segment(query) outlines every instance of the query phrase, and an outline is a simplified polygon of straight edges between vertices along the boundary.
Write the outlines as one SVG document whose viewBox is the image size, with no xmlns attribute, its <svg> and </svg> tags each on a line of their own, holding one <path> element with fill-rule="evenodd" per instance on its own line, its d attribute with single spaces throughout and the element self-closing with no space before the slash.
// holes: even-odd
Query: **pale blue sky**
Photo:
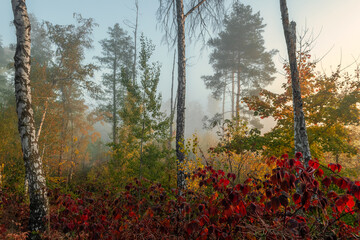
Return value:
<svg viewBox="0 0 360 240">
<path fill-rule="evenodd" d="M 309 29 L 314 31 L 315 35 L 320 33 L 313 51 L 313 55 L 320 57 L 331 49 L 333 50 L 322 60 L 322 66 L 326 70 L 334 69 L 341 59 L 344 66 L 348 64 L 360 55 L 360 13 L 360 0 L 288 0 L 288 5 L 290 18 L 296 21 L 298 33 L 306 24 Z M 131 32 L 122 22 L 126 19 L 131 21 L 135 19 L 134 0 L 27 0 L 28 11 L 36 15 L 39 20 L 45 20 L 57 24 L 68 24 L 73 23 L 72 13 L 81 13 L 85 17 L 92 17 L 99 25 L 93 33 L 95 49 L 89 52 L 89 57 L 100 53 L 98 41 L 107 37 L 106 32 L 108 27 L 118 22 L 126 29 Z M 159 61 L 162 65 L 160 88 L 165 102 L 169 96 L 173 50 L 168 51 L 168 46 L 160 44 L 163 35 L 157 25 L 155 14 L 158 6 L 158 0 L 139 0 L 140 10 L 139 31 L 153 40 L 157 48 L 153 59 Z M 278 49 L 280 53 L 273 59 L 281 72 L 282 57 L 287 57 L 281 22 L 278 0 L 245 0 L 241 3 L 250 4 L 255 12 L 259 11 L 267 26 L 264 33 L 266 47 Z M 211 74 L 211 69 L 208 64 L 207 50 L 200 52 L 201 45 L 188 44 L 187 53 L 189 67 L 187 71 L 187 95 L 188 103 L 194 100 L 206 105 L 208 92 L 200 79 L 201 75 Z M 13 17 L 10 0 L 0 0 L 0 34 L 5 44 L 15 41 L 15 31 L 9 24 Z M 276 81 L 269 89 L 278 91 L 283 78 L 280 74 Z"/>
</svg>

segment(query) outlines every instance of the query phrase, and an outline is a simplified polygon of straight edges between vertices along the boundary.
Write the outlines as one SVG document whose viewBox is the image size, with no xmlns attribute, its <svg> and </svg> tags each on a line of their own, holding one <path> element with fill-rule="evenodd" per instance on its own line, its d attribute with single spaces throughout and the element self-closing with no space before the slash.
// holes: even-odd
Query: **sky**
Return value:
<svg viewBox="0 0 360 240">
<path fill-rule="evenodd" d="M 317 37 L 312 53 L 314 57 L 321 58 L 325 55 L 320 64 L 318 70 L 328 72 L 335 68 L 340 62 L 344 67 L 350 64 L 360 56 L 360 16 L 358 12 L 360 8 L 360 0 L 288 0 L 289 18 L 297 22 L 297 32 L 300 33 L 306 28 Z M 36 16 L 38 20 L 45 20 L 57 24 L 74 24 L 73 13 L 79 13 L 86 18 L 94 18 L 99 27 L 95 28 L 93 35 L 94 41 L 94 49 L 88 52 L 88 60 L 91 61 L 93 56 L 99 55 L 101 50 L 98 42 L 102 39 L 107 38 L 107 28 L 118 23 L 132 35 L 132 30 L 125 25 L 124 21 L 135 22 L 134 0 L 47 0 L 27 0 L 28 11 Z M 162 66 L 160 84 L 159 89 L 163 96 L 164 101 L 170 99 L 171 74 L 174 49 L 162 43 L 163 34 L 156 18 L 156 11 L 159 4 L 159 0 L 139 0 L 139 31 L 152 40 L 157 47 L 153 57 L 153 61 L 159 61 Z M 240 2 L 251 6 L 254 12 L 259 12 L 267 25 L 264 33 L 265 45 L 266 49 L 276 49 L 280 52 L 274 57 L 274 61 L 280 73 L 285 58 L 287 58 L 286 47 L 281 22 L 279 0 L 245 0 Z M 206 89 L 201 79 L 201 75 L 210 75 L 212 71 L 208 63 L 208 55 L 209 49 L 202 49 L 202 43 L 187 42 L 187 90 L 186 94 L 187 104 L 198 101 L 204 108 L 208 108 L 207 104 L 210 91 Z M 10 0 L 0 0 L 0 33 L 4 45 L 15 42 L 15 28 L 9 24 L 13 19 L 13 15 Z M 285 78 L 277 73 L 275 82 L 268 89 L 277 92 L 282 92 L 280 87 Z M 97 74 L 98 81 L 102 74 Z M 215 32 L 212 37 L 217 37 Z"/>
</svg>

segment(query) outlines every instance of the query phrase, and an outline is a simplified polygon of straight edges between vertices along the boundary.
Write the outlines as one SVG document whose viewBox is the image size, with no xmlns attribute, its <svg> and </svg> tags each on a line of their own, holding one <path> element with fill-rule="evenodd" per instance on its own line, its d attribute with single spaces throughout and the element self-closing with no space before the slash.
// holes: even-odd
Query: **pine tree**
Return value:
<svg viewBox="0 0 360 240">
<path fill-rule="evenodd" d="M 233 4 L 231 13 L 224 18 L 224 30 L 220 32 L 218 37 L 208 41 L 208 46 L 214 50 L 211 52 L 209 62 L 213 67 L 215 74 L 211 76 L 202 76 L 206 86 L 212 90 L 214 97 L 219 98 L 225 98 L 224 90 L 228 84 L 231 84 L 232 111 L 238 120 L 240 116 L 241 98 L 247 96 L 256 94 L 260 88 L 264 88 L 274 80 L 275 67 L 272 58 L 276 50 L 266 51 L 262 34 L 266 25 L 264 24 L 259 12 L 254 14 L 250 6 L 243 5 L 237 1 Z M 238 88 L 235 94 L 235 88 Z"/>
<path fill-rule="evenodd" d="M 101 40 L 100 43 L 102 47 L 102 56 L 96 57 L 101 64 L 103 66 L 109 70 L 109 72 L 103 74 L 103 84 L 106 88 L 105 92 L 112 96 L 110 97 L 105 97 L 106 104 L 101 107 L 106 111 L 111 113 L 108 119 L 112 124 L 112 133 L 113 143 L 116 144 L 117 138 L 118 117 L 118 112 L 125 97 L 126 91 L 124 84 L 121 83 L 125 79 L 121 79 L 122 71 L 126 71 L 126 75 L 130 75 L 130 70 L 134 65 L 132 61 L 133 55 L 133 43 L 131 39 L 117 22 L 112 29 L 111 26 L 108 31 L 109 38 Z"/>
<path fill-rule="evenodd" d="M 128 76 L 123 72 L 124 85 L 126 86 L 127 94 L 125 99 L 124 106 L 119 113 L 122 124 L 119 128 L 119 136 L 120 140 L 116 147 L 117 156 L 112 161 L 112 167 L 114 171 L 120 171 L 116 167 L 120 168 L 127 165 L 127 170 L 133 174 L 137 172 L 140 177 L 145 177 L 154 181 L 161 181 L 161 177 L 165 175 L 165 171 L 161 170 L 165 167 L 166 162 L 161 160 L 168 156 L 168 150 L 166 146 L 168 140 L 168 136 L 169 119 L 164 113 L 160 111 L 162 99 L 160 94 L 157 93 L 160 74 L 160 65 L 157 63 L 150 63 L 150 59 L 155 47 L 149 40 L 141 35 L 140 42 L 141 49 L 139 53 L 139 60 L 138 64 L 140 81 L 139 85 L 135 83 L 131 80 L 131 76 Z M 125 167 L 121 169 L 125 170 Z"/>
</svg>

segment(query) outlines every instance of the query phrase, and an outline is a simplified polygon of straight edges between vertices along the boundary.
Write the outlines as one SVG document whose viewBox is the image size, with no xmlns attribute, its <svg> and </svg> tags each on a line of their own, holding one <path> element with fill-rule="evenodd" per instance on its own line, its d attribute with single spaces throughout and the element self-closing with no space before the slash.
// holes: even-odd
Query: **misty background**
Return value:
<svg viewBox="0 0 360 240">
<path fill-rule="evenodd" d="M 339 1 L 335 0 L 321 0 L 313 1 L 309 0 L 297 1 L 293 0 L 288 2 L 289 12 L 292 19 L 297 22 L 297 30 L 300 35 L 306 28 L 314 38 L 316 38 L 312 53 L 316 59 L 322 59 L 317 68 L 317 71 L 330 73 L 339 64 L 348 68 L 349 73 L 356 64 L 350 65 L 358 60 L 360 52 L 360 32 L 351 27 L 360 25 L 360 16 L 358 12 L 360 2 L 356 0 Z M 33 0 L 27 2 L 29 12 L 36 16 L 39 22 L 48 21 L 54 24 L 70 24 L 74 22 L 73 13 L 81 14 L 85 18 L 93 18 L 98 25 L 93 32 L 94 48 L 86 53 L 87 62 L 96 62 L 93 58 L 101 54 L 100 40 L 107 38 L 107 29 L 117 23 L 132 36 L 133 29 L 129 26 L 134 25 L 136 14 L 133 0 L 108 0 L 101 2 L 95 0 L 57 1 Z M 191 41 L 187 40 L 187 77 L 186 100 L 186 127 L 185 134 L 187 138 L 195 132 L 200 134 L 204 133 L 202 120 L 205 115 L 211 116 L 221 110 L 221 103 L 215 100 L 211 96 L 210 90 L 206 89 L 201 76 L 214 74 L 209 62 L 209 50 L 203 41 Z M 139 22 L 138 37 L 142 33 L 151 40 L 157 47 L 151 60 L 158 61 L 161 65 L 160 81 L 158 89 L 163 98 L 163 110 L 169 113 L 170 103 L 171 73 L 173 61 L 174 47 L 166 45 L 163 40 L 163 34 L 156 18 L 156 12 L 158 8 L 158 0 L 139 0 Z M 287 56 L 281 21 L 278 1 L 272 0 L 260 0 L 254 1 L 246 0 L 240 2 L 252 7 L 254 13 L 259 12 L 266 26 L 263 34 L 266 49 L 277 49 L 278 53 L 273 58 L 277 70 L 275 81 L 266 89 L 277 93 L 282 92 L 281 86 L 285 81 L 284 73 L 282 67 Z M 4 47 L 16 42 L 15 29 L 11 23 L 13 18 L 10 1 L 0 1 L 0 34 Z M 102 138 L 106 142 L 110 140 L 109 136 L 111 129 L 108 124 L 103 125 L 98 123 L 95 128 L 101 132 Z M 268 131 L 275 125 L 271 117 L 260 121 L 264 125 L 262 132 Z M 97 102 L 87 96 L 87 104 L 91 107 L 97 107 Z M 102 70 L 96 72 L 95 77 L 96 82 L 101 83 Z M 209 26 L 209 37 L 216 37 L 218 33 Z M 231 1 L 226 5 L 230 7 Z M 177 80 L 175 76 L 175 88 Z M 231 105 L 227 102 L 227 106 Z"/>
</svg>

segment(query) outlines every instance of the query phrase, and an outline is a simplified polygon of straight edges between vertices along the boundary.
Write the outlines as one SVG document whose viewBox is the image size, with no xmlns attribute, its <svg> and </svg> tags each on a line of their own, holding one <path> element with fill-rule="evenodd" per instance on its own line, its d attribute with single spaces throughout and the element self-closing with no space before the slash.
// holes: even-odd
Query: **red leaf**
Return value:
<svg viewBox="0 0 360 240">
<path fill-rule="evenodd" d="M 343 198 L 347 196 L 342 196 L 344 197 L 339 198 L 335 203 L 336 208 L 340 213 L 345 209 L 347 201 L 348 201 L 348 198 Z"/>
<path fill-rule="evenodd" d="M 185 229 L 189 236 L 190 235 L 191 235 L 193 231 L 194 230 L 193 225 L 194 224 L 190 223 L 186 225 L 185 228 Z"/>
<path fill-rule="evenodd" d="M 293 195 L 293 200 L 296 204 L 300 204 L 301 200 L 301 198 L 300 194 L 296 193 Z"/>
<path fill-rule="evenodd" d="M 342 167 L 340 164 L 336 164 L 338 171 L 339 173 L 341 171 Z"/>
<path fill-rule="evenodd" d="M 295 155 L 296 158 L 299 159 L 303 157 L 303 154 L 301 152 L 297 152 Z"/>
<path fill-rule="evenodd" d="M 246 195 L 250 190 L 250 186 L 246 185 L 244 185 L 242 189 L 243 196 L 244 195 Z"/>
<path fill-rule="evenodd" d="M 309 166 L 310 166 L 315 169 L 318 169 L 320 165 L 319 164 L 318 162 L 313 160 L 309 160 Z"/>
<path fill-rule="evenodd" d="M 237 208 L 239 211 L 241 215 L 241 216 L 245 216 L 246 214 L 246 209 L 244 204 L 243 201 L 240 201 L 239 206 L 238 204 Z"/>
<path fill-rule="evenodd" d="M 348 199 L 348 202 L 346 204 L 349 208 L 351 211 L 352 209 L 355 205 L 354 199 L 353 196 L 349 195 L 347 195 Z"/>
<path fill-rule="evenodd" d="M 294 189 L 295 188 L 296 176 L 293 174 L 290 175 L 290 179 L 289 183 L 290 181 L 290 187 L 291 185 Z"/>
<path fill-rule="evenodd" d="M 220 179 L 219 185 L 223 185 L 221 186 L 225 187 L 231 182 L 227 179 L 222 179 L 224 178 Z"/>
<path fill-rule="evenodd" d="M 200 226 L 202 226 L 206 223 L 209 223 L 210 221 L 209 217 L 205 215 L 203 215 L 199 218 Z"/>
<path fill-rule="evenodd" d="M 252 180 L 253 179 L 249 178 L 247 179 L 246 179 L 244 183 L 246 184 L 252 181 Z"/>
<path fill-rule="evenodd" d="M 122 216 L 118 213 L 114 218 L 116 220 L 120 219 L 121 217 Z"/>
<path fill-rule="evenodd" d="M 223 170 L 218 170 L 218 174 L 224 176 L 225 174 Z"/>
<path fill-rule="evenodd" d="M 315 173 L 317 176 L 322 177 L 324 173 L 325 172 L 321 169 L 318 169 Z"/>
<path fill-rule="evenodd" d="M 86 221 L 88 220 L 88 215 L 84 214 L 81 216 L 81 221 L 85 222 Z"/>
<path fill-rule="evenodd" d="M 306 220 L 303 216 L 297 215 L 295 218 L 298 223 L 306 223 Z"/>
<path fill-rule="evenodd" d="M 348 188 L 348 185 L 347 181 L 343 180 L 345 179 L 339 178 L 341 179 L 338 179 L 336 184 L 337 184 L 338 187 L 344 190 Z"/>
<path fill-rule="evenodd" d="M 231 204 L 228 209 L 224 210 L 223 214 L 224 212 L 224 217 L 228 218 L 232 215 L 234 211 L 234 208 Z"/>
<path fill-rule="evenodd" d="M 334 173 L 337 169 L 339 173 L 340 172 L 342 167 L 340 164 L 335 164 L 331 163 L 327 165 L 329 166 L 327 167 L 329 167 Z"/>
<path fill-rule="evenodd" d="M 295 166 L 303 167 L 303 165 L 301 161 L 297 160 L 295 160 Z M 298 170 L 298 169 L 297 168 L 297 170 Z"/>
<path fill-rule="evenodd" d="M 331 182 L 330 178 L 329 177 L 325 177 L 322 181 L 322 184 L 328 188 L 330 186 Z"/>
</svg>

